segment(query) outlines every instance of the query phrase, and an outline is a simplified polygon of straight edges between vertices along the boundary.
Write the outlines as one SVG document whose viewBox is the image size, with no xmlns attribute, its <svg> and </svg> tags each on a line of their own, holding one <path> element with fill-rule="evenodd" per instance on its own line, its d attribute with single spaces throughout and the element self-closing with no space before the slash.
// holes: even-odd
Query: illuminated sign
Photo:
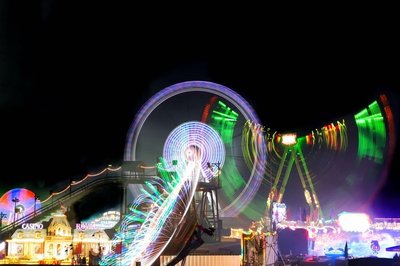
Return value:
<svg viewBox="0 0 400 266">
<path fill-rule="evenodd" d="M 77 223 L 76 225 L 76 229 L 82 231 L 89 230 L 93 230 L 98 229 L 98 226 L 96 224 L 90 223 Z"/>
<path fill-rule="evenodd" d="M 103 229 L 108 229 L 112 228 L 117 224 L 120 219 L 120 212 L 116 211 L 109 211 L 104 213 L 100 216 L 95 217 L 81 222 L 81 227 L 85 227 L 80 229 L 78 227 L 75 229 L 84 230 L 92 229 L 96 230 Z M 86 228 L 87 226 L 92 227 L 90 228 Z"/>
<path fill-rule="evenodd" d="M 22 224 L 22 229 L 27 230 L 38 230 L 43 229 L 43 224 L 39 223 L 26 223 Z"/>
</svg>

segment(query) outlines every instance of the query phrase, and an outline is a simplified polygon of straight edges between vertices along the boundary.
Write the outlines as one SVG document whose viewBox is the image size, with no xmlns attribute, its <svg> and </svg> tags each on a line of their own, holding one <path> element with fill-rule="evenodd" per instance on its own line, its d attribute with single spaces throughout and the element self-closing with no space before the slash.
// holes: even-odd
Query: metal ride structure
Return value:
<svg viewBox="0 0 400 266">
<path fill-rule="evenodd" d="M 308 134 L 309 135 L 299 137 L 296 133 L 271 133 L 269 128 L 266 134 L 268 155 L 269 159 L 266 173 L 271 177 L 270 188 L 266 201 L 266 208 L 264 213 L 263 222 L 269 230 L 275 231 L 273 222 L 277 220 L 278 213 L 274 213 L 273 207 L 274 203 L 281 204 L 285 194 L 288 182 L 292 173 L 293 166 L 295 165 L 304 197 L 306 204 L 307 202 L 309 212 L 304 211 L 302 219 L 309 224 L 317 224 L 325 219 L 319 198 L 315 186 L 315 182 L 317 177 L 316 173 L 311 171 L 308 164 L 313 161 L 309 154 L 313 154 L 314 162 L 318 161 L 323 165 L 330 165 L 329 161 L 322 163 L 323 158 L 331 159 L 335 152 L 340 153 L 344 153 L 348 147 L 348 132 L 344 119 L 342 122 L 332 123 Z M 304 150 L 308 153 L 305 157 Z"/>
<path fill-rule="evenodd" d="M 128 132 L 127 141 L 125 148 L 125 153 L 124 157 L 125 161 L 146 160 L 140 159 L 142 155 L 140 151 L 140 140 L 145 124 L 153 113 L 163 105 L 167 100 L 181 96 L 185 97 L 191 93 L 201 92 L 208 93 L 207 99 L 212 95 L 222 98 L 234 106 L 243 117 L 244 121 L 251 121 L 260 124 L 258 117 L 251 106 L 237 93 L 226 87 L 216 83 L 200 81 L 189 81 L 176 84 L 166 88 L 156 94 L 149 100 L 145 104 L 138 112 Z M 241 209 L 243 209 L 255 195 L 263 179 L 263 169 L 266 159 L 266 153 L 260 155 L 259 161 L 254 165 L 247 182 L 245 186 L 235 200 L 226 206 L 221 206 L 221 216 L 233 217 L 239 214 Z M 173 128 L 182 123 L 191 120 L 196 120 L 196 118 L 191 117 L 189 120 L 175 122 L 173 117 L 169 117 L 170 123 L 176 125 L 171 127 Z M 201 121 L 198 113 L 197 115 L 197 120 Z M 174 116 L 173 110 L 171 110 L 171 116 Z M 165 120 L 162 126 L 167 126 Z M 192 110 L 184 110 L 188 112 Z M 170 164 L 171 162 L 166 162 Z"/>
<path fill-rule="evenodd" d="M 272 218 L 271 209 L 272 202 L 281 203 L 285 192 L 286 186 L 292 170 L 293 164 L 295 164 L 303 189 L 305 199 L 309 207 L 310 213 L 310 220 L 316 221 L 320 218 L 323 218 L 323 214 L 312 179 L 310 176 L 306 161 L 303 154 L 301 146 L 297 142 L 297 135 L 293 133 L 289 134 L 283 134 L 281 137 L 281 144 L 285 147 L 282 155 L 280 161 L 276 176 L 271 186 L 271 189 L 268 195 L 266 209 L 264 217 Z M 284 167 L 286 167 L 285 173 L 283 178 L 281 181 L 281 177 Z M 280 189 L 277 188 L 280 183 Z"/>
<path fill-rule="evenodd" d="M 271 187 L 266 200 L 267 202 L 264 217 L 270 219 L 267 224 L 273 220 L 271 209 L 274 202 L 278 203 L 290 201 L 297 204 L 301 198 L 296 201 L 289 197 L 284 199 L 284 195 L 293 196 L 295 190 L 293 186 L 288 186 L 293 166 L 295 165 L 304 197 L 309 209 L 309 220 L 305 214 L 302 221 L 315 224 L 333 219 L 335 215 L 343 211 L 353 210 L 362 210 L 368 212 L 369 204 L 384 180 L 386 171 L 379 172 L 387 166 L 393 153 L 395 139 L 393 115 L 386 95 L 380 95 L 378 99 L 374 101 L 366 108 L 355 114 L 350 114 L 334 123 L 326 124 L 319 129 L 310 130 L 308 134 L 300 136 L 294 133 L 283 134 L 267 129 L 266 136 L 268 159 L 265 175 L 271 178 Z M 362 184 L 363 190 L 358 189 Z"/>
<path fill-rule="evenodd" d="M 242 117 L 244 123 L 251 121 L 256 124 L 260 124 L 259 118 L 253 109 L 245 99 L 232 90 L 222 85 L 210 82 L 200 81 L 189 81 L 176 84 L 166 88 L 156 94 L 149 100 L 142 107 L 137 114 L 128 132 L 124 158 L 125 161 L 145 160 L 140 158 L 146 153 L 140 150 L 144 144 L 139 141 L 146 133 L 141 132 L 146 128 L 146 123 L 150 125 L 151 116 L 169 100 L 181 96 L 181 98 L 189 98 L 191 93 L 193 93 L 196 101 L 201 105 L 201 110 L 203 114 L 196 113 L 189 118 L 183 118 L 183 121 L 174 121 L 175 117 L 168 117 L 169 121 L 161 121 L 159 126 L 154 130 L 161 130 L 161 126 L 170 127 L 171 129 L 167 134 L 174 128 L 180 124 L 187 121 L 196 120 L 208 123 L 203 112 L 205 103 L 200 100 L 204 99 L 207 104 L 210 96 L 215 96 L 226 101 L 235 108 Z M 255 164 L 251 166 L 250 172 L 248 178 L 243 187 L 239 187 L 240 191 L 226 206 L 221 206 L 221 217 L 235 217 L 246 207 L 256 194 L 263 180 L 263 171 L 266 160 L 266 154 L 263 150 L 259 155 Z M 164 113 L 170 111 L 169 116 L 176 116 L 177 111 L 161 109 Z M 193 110 L 183 110 L 181 113 L 185 112 L 184 116 L 189 114 Z M 265 148 L 265 143 L 262 138 L 260 146 Z M 176 103 L 173 105 L 169 105 L 170 108 L 177 108 Z M 160 142 L 160 147 L 163 147 L 164 143 Z M 226 165 L 222 168 L 222 172 L 226 169 Z M 221 180 L 225 180 L 222 173 Z M 221 130 L 217 130 L 221 136 Z M 166 162 L 171 166 L 172 162 Z M 195 94 L 196 93 L 203 93 L 203 95 Z M 180 101 L 178 104 L 184 105 Z M 226 116 L 223 121 L 227 121 Z M 209 162 L 213 164 L 218 162 Z M 168 125 L 168 122 L 173 125 Z"/>
<path fill-rule="evenodd" d="M 28 190 L 19 188 L 13 189 L 5 193 L 0 199 L 0 212 L 6 214 L 7 221 L 3 220 L 0 229 L 0 236 L 11 233 L 17 227 L 25 223 L 35 221 L 39 221 L 46 218 L 49 214 L 62 206 L 69 206 L 86 197 L 99 187 L 111 184 L 120 184 L 124 187 L 128 184 L 136 183 L 141 184 L 154 180 L 154 175 L 145 173 L 141 162 L 124 162 L 122 166 L 116 167 L 109 166 L 96 173 L 87 174 L 78 180 L 69 180 L 70 183 L 54 191 L 52 190 L 50 195 L 41 201 L 36 194 Z M 121 204 L 121 213 L 124 214 L 125 210 L 122 208 L 124 204 Z M 17 210 L 15 213 L 15 206 Z"/>
<path fill-rule="evenodd" d="M 211 207 L 213 214 L 212 226 L 219 226 L 218 217 L 220 213 L 223 217 L 233 217 L 240 214 L 252 200 L 260 186 L 263 178 L 263 169 L 266 159 L 266 152 L 259 152 L 257 159 L 253 158 L 254 163 L 249 171 L 247 182 L 242 180 L 243 185 L 232 200 L 226 205 L 220 204 L 216 191 L 219 185 L 213 186 L 212 180 L 217 180 L 229 181 L 229 177 L 224 178 L 224 167 L 226 167 L 226 157 L 216 157 L 204 158 L 204 154 L 214 154 L 217 149 L 204 147 L 202 143 L 183 142 L 177 149 L 175 145 L 169 145 L 167 139 L 171 132 L 179 132 L 182 124 L 189 122 L 193 125 L 200 125 L 201 131 L 211 126 L 217 134 L 216 138 L 221 145 L 221 140 L 232 155 L 233 146 L 232 141 L 228 147 L 226 141 L 221 135 L 222 129 L 216 129 L 208 122 L 204 123 L 203 119 L 207 117 L 204 106 L 202 99 L 209 99 L 210 95 L 227 101 L 235 109 L 231 114 L 219 113 L 223 118 L 211 118 L 214 122 L 223 120 L 222 126 L 227 122 L 232 122 L 232 115 L 238 114 L 242 115 L 242 126 L 249 121 L 259 123 L 257 115 L 246 101 L 235 92 L 224 86 L 209 82 L 193 81 L 176 84 L 165 89 L 156 94 L 140 109 L 135 118 L 128 133 L 124 161 L 135 161 L 139 159 L 147 162 L 162 154 L 162 167 L 158 167 L 158 173 L 165 172 L 170 176 L 178 175 L 178 178 L 173 178 L 174 186 L 179 187 L 180 181 L 175 184 L 176 180 L 184 180 L 185 174 L 184 166 L 190 154 L 195 154 L 200 158 L 198 166 L 199 170 L 196 176 L 198 180 L 186 188 L 187 194 L 174 199 L 180 202 L 173 208 L 185 206 L 186 217 L 179 216 L 182 211 L 178 212 L 174 210 L 170 211 L 170 216 L 181 217 L 172 222 L 164 223 L 169 229 L 160 231 L 166 244 L 158 249 L 157 253 L 153 252 L 152 257 L 156 257 L 162 249 L 167 250 L 168 243 L 174 241 L 178 231 L 182 231 L 184 227 L 190 227 L 193 222 L 185 221 L 188 217 L 193 218 L 191 207 L 193 198 L 189 194 L 193 193 L 194 186 L 198 189 L 205 188 L 199 181 L 205 178 L 205 183 L 212 186 L 211 193 L 203 193 L 202 200 L 196 207 L 204 212 L 197 215 L 206 219 L 210 217 L 206 212 Z M 195 116 L 187 116 L 188 111 L 171 110 L 171 106 L 167 105 L 168 100 L 179 98 L 188 98 L 192 93 L 195 98 L 196 102 L 201 102 L 203 114 Z M 166 182 L 164 192 L 169 195 L 165 200 L 157 201 L 155 197 L 148 196 L 153 202 L 152 206 L 158 206 L 154 212 L 159 212 L 164 206 L 176 193 L 170 190 L 172 186 Z M 152 118 L 156 112 L 161 112 L 169 119 L 162 119 L 157 127 L 150 127 L 158 124 Z M 187 115 L 178 122 L 173 118 L 176 113 Z M 137 187 L 132 189 L 132 193 L 143 192 L 143 188 Z M 148 136 L 157 135 L 157 139 L 142 141 Z M 139 257 L 130 252 L 122 257 L 134 256 L 136 261 Z M 188 136 L 193 135 L 194 127 L 189 131 Z M 266 147 L 261 137 L 261 147 Z M 181 104 L 174 103 L 172 107 L 180 106 Z M 129 228 L 129 221 L 126 221 L 126 228 Z M 206 138 L 205 143 L 209 142 L 210 138 Z M 169 225 L 175 223 L 174 229 Z M 174 171 L 177 165 L 179 172 Z M 164 128 L 167 133 L 161 133 Z M 170 138 L 176 141 L 176 136 Z M 180 199 L 186 198 L 185 203 Z M 225 103 L 218 102 L 220 106 Z M 139 213 L 137 209 L 133 212 Z M 218 110 L 212 113 L 217 114 Z M 174 150 L 171 156 L 170 151 Z M 215 228 L 218 233 L 219 228 Z M 152 155 L 146 158 L 148 154 Z M 226 110 L 230 110 L 229 106 Z"/>
</svg>

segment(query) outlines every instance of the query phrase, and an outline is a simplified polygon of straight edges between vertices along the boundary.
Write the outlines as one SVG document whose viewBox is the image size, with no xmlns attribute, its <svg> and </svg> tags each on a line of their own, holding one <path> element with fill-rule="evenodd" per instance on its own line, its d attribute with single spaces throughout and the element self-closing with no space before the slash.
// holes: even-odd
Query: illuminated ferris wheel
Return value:
<svg viewBox="0 0 400 266">
<path fill-rule="evenodd" d="M 264 141 L 260 130 L 254 130 L 249 124 L 259 124 L 256 114 L 247 102 L 235 92 L 224 86 L 209 82 L 194 81 L 181 83 L 169 87 L 154 95 L 139 111 L 128 133 L 124 161 L 142 160 L 148 165 L 156 165 L 159 178 L 147 183 L 147 189 L 140 188 L 136 199 L 131 205 L 129 213 L 124 217 L 114 242 L 123 242 L 126 247 L 120 259 L 112 255 L 104 258 L 102 263 L 106 265 L 114 263 L 119 260 L 125 265 L 129 265 L 136 261 L 149 265 L 175 241 L 175 247 L 187 242 L 197 222 L 193 201 L 197 185 L 200 179 L 207 182 L 218 176 L 223 192 L 216 208 L 221 208 L 221 215 L 227 217 L 237 216 L 250 205 L 262 183 L 266 155 Z M 141 210 L 143 205 L 149 206 L 146 211 Z M 217 165 L 216 175 L 211 167 Z M 259 140 L 258 145 L 254 145 L 254 140 Z M 243 131 L 247 134 L 244 138 Z"/>
<path fill-rule="evenodd" d="M 202 159 L 202 175 L 209 173 L 209 166 L 219 164 L 221 171 L 220 176 L 222 193 L 219 197 L 221 212 L 221 217 L 234 217 L 244 212 L 250 214 L 261 208 L 257 206 L 251 207 L 255 199 L 262 203 L 262 198 L 258 199 L 257 192 L 263 184 L 263 170 L 266 160 L 266 156 L 264 138 L 260 137 L 256 147 L 249 141 L 255 139 L 257 134 L 262 134 L 261 130 L 246 132 L 253 135 L 249 137 L 242 135 L 249 123 L 260 124 L 259 118 L 248 102 L 241 96 L 234 91 L 222 85 L 210 82 L 198 81 L 190 81 L 176 84 L 166 88 L 151 97 L 139 111 L 128 132 L 124 158 L 127 161 L 139 160 L 151 165 L 160 156 L 167 156 L 166 165 L 173 167 L 173 161 L 181 163 L 183 156 L 171 157 L 171 154 L 181 154 L 189 148 L 184 144 L 174 145 L 166 143 L 169 133 L 182 124 L 191 121 L 195 121 L 209 125 L 213 130 L 217 132 L 220 140 L 224 144 L 225 155 L 221 157 L 220 151 L 208 150 L 198 146 L 193 146 L 200 149 L 201 153 L 211 157 Z M 257 150 L 256 159 L 253 150 Z"/>
</svg>

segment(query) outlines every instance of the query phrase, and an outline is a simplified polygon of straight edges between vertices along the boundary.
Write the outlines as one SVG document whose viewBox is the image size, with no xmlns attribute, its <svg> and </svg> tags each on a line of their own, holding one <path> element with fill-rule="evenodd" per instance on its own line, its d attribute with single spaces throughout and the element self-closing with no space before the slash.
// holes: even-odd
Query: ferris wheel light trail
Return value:
<svg viewBox="0 0 400 266">
<path fill-rule="evenodd" d="M 225 151 L 223 143 L 217 132 L 211 127 L 201 122 L 191 121 L 182 124 L 173 130 L 169 135 L 165 143 L 163 151 L 163 156 L 165 159 L 168 166 L 172 167 L 171 163 L 176 160 L 180 165 L 185 164 L 189 161 L 193 161 L 193 158 L 201 162 L 201 174 L 209 181 L 212 177 L 212 173 L 209 171 L 205 171 L 209 169 L 207 163 L 212 162 L 220 162 L 221 166 L 223 165 L 225 158 Z"/>
<path fill-rule="evenodd" d="M 128 131 L 124 157 L 124 161 L 134 161 L 138 159 L 136 154 L 138 141 L 140 133 L 144 124 L 154 110 L 165 101 L 179 94 L 190 92 L 204 92 L 216 95 L 230 102 L 243 116 L 246 121 L 252 121 L 256 124 L 261 124 L 257 115 L 253 109 L 247 101 L 234 91 L 222 85 L 210 82 L 200 81 L 189 81 L 187 82 L 178 83 L 168 87 L 157 93 L 144 104 L 139 111 L 136 116 Z M 224 207 L 221 211 L 221 217 L 235 217 L 244 209 L 255 196 L 262 183 L 264 175 L 264 168 L 266 164 L 266 147 L 264 138 L 259 138 L 258 146 L 260 151 L 250 172 L 246 185 L 236 198 L 229 205 Z"/>
</svg>

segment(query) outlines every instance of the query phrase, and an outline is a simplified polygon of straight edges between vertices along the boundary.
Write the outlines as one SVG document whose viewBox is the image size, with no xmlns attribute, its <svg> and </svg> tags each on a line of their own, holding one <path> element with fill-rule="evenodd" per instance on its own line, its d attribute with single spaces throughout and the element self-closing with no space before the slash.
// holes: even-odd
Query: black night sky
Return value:
<svg viewBox="0 0 400 266">
<path fill-rule="evenodd" d="M 86 174 L 103 168 L 109 164 L 118 165 L 122 162 L 126 134 L 137 111 L 156 92 L 174 83 L 192 80 L 207 80 L 227 86 L 241 95 L 251 104 L 264 124 L 280 131 L 313 129 L 347 115 L 356 113 L 366 107 L 382 93 L 386 93 L 392 99 L 396 123 L 398 118 L 400 55 L 395 35 L 384 25 L 363 25 L 356 23 L 336 24 L 334 18 L 319 17 L 315 19 L 298 18 L 295 23 L 283 23 L 289 15 L 284 13 L 278 20 L 269 21 L 260 16 L 247 13 L 246 17 L 219 11 L 203 10 L 184 12 L 149 11 L 146 17 L 137 6 L 103 2 L 61 1 L 44 0 L 26 2 L 0 1 L 0 167 L 0 195 L 12 188 L 23 187 L 46 190 L 60 181 L 71 178 L 78 179 Z M 393 215 L 400 216 L 400 199 L 398 192 L 399 173 L 396 166 L 399 157 L 397 148 L 387 182 L 375 203 L 377 208 L 386 204 Z"/>
</svg>

